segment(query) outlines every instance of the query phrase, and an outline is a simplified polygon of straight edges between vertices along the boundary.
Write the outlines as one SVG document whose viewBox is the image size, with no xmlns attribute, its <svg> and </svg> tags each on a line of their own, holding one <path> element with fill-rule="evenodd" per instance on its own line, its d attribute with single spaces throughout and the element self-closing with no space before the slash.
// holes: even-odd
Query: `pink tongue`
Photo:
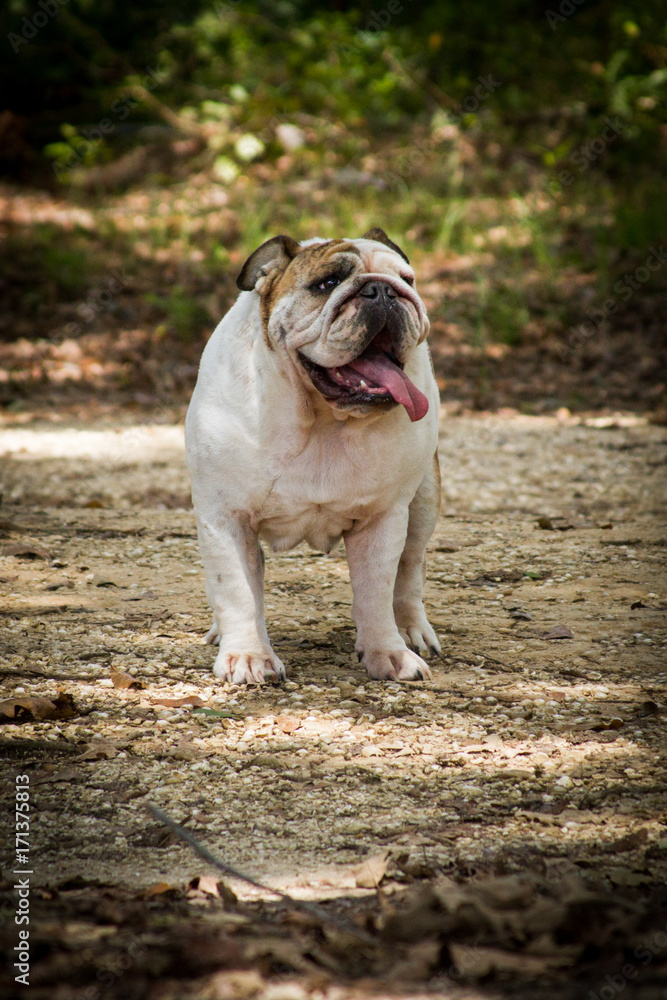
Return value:
<svg viewBox="0 0 667 1000">
<path fill-rule="evenodd" d="M 346 365 L 370 380 L 376 385 L 386 388 L 394 400 L 405 407 L 411 421 L 415 422 L 423 418 L 427 412 L 429 407 L 428 399 L 411 381 L 404 372 L 385 355 L 380 353 L 358 358 Z"/>
</svg>

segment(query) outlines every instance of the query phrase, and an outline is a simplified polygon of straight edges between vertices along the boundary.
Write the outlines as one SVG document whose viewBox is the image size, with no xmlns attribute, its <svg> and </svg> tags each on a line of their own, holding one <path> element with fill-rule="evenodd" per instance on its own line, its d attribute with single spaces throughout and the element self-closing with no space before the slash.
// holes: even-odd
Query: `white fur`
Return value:
<svg viewBox="0 0 667 1000">
<path fill-rule="evenodd" d="M 354 594 L 353 614 L 357 625 L 357 647 L 371 676 L 405 679 L 430 675 L 424 660 L 405 646 L 440 648 L 420 603 L 423 550 L 432 529 L 438 496 L 431 471 L 437 445 L 439 397 L 425 341 L 415 345 L 404 367 L 414 383 L 430 400 L 425 418 L 412 424 L 403 406 L 367 413 L 335 410 L 309 383 L 288 341 L 269 350 L 262 329 L 258 292 L 242 292 L 206 345 L 186 422 L 186 443 L 201 550 L 214 622 L 207 640 L 221 642 L 213 670 L 217 677 L 236 682 L 259 682 L 272 675 L 284 677 L 284 666 L 272 650 L 264 623 L 263 564 L 257 538 L 265 539 L 275 550 L 289 549 L 304 539 L 313 547 L 327 552 L 344 536 Z M 399 256 L 383 245 L 357 239 L 354 245 L 368 244 L 378 260 L 369 261 L 368 271 L 384 273 L 382 258 Z"/>
</svg>

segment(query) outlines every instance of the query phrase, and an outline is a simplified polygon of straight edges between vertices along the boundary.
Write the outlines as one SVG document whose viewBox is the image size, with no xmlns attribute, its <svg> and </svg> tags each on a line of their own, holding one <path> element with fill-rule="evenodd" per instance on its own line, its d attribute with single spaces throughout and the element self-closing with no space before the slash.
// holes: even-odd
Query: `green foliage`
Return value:
<svg viewBox="0 0 667 1000">
<path fill-rule="evenodd" d="M 88 233 L 74 231 L 64 240 L 60 229 L 56 226 L 36 224 L 27 231 L 8 236 L 0 245 L 0 267 L 5 277 L 23 287 L 23 294 L 37 305 L 45 295 L 69 301 L 79 298 L 99 272 L 92 256 Z"/>
<path fill-rule="evenodd" d="M 88 138 L 82 134 L 73 125 L 65 123 L 59 128 L 63 137 L 63 141 L 47 144 L 44 150 L 45 155 L 52 161 L 53 169 L 56 176 L 60 181 L 66 182 L 70 180 L 74 171 L 80 168 L 88 168 L 110 159 L 110 150 L 104 138 Z"/>
<path fill-rule="evenodd" d="M 376 130 L 403 128 L 416 117 L 427 118 L 439 109 L 455 115 L 463 128 L 479 128 L 490 113 L 524 128 L 547 112 L 547 122 L 556 123 L 561 110 L 570 132 L 595 135 L 606 115 L 620 115 L 631 130 L 628 142 L 614 150 L 614 159 L 656 155 L 661 127 L 667 120 L 667 22 L 661 0 L 578 6 L 570 16 L 550 25 L 544 7 L 525 0 L 508 0 L 496 6 L 477 0 L 463 4 L 448 0 L 420 6 L 394 0 L 384 5 L 340 3 L 332 11 L 308 0 L 242 0 L 139 0 L 121 12 L 112 1 L 69 0 L 43 28 L 32 25 L 34 10 L 28 0 L 14 0 L 0 12 L 0 31 L 16 50 L 0 66 L 0 82 L 14 112 L 42 117 L 44 129 L 57 130 L 57 119 L 74 123 L 71 128 L 100 121 L 126 86 L 151 68 L 160 67 L 159 100 L 172 107 L 190 106 L 199 118 L 240 126 L 262 141 L 267 122 L 299 114 L 311 115 L 350 129 L 361 124 Z M 114 141 L 156 117 L 145 103 L 133 109 Z M 490 102 L 474 107 L 479 78 L 499 81 Z M 47 155 L 64 158 L 74 137 L 52 135 Z M 567 140 L 560 123 L 544 154 L 559 157 Z M 92 146 L 84 155 L 96 162 L 104 148 Z"/>
<path fill-rule="evenodd" d="M 211 321 L 207 312 L 198 300 L 184 288 L 176 285 L 166 296 L 151 294 L 145 295 L 145 301 L 159 310 L 165 317 L 167 324 L 180 340 L 185 341 L 196 340 L 201 335 L 202 331 L 210 327 Z"/>
</svg>

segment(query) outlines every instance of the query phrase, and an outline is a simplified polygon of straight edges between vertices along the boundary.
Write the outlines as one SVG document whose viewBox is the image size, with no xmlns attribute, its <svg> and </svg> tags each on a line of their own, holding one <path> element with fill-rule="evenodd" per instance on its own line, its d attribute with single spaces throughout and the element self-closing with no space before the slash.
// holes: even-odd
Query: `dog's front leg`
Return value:
<svg viewBox="0 0 667 1000">
<path fill-rule="evenodd" d="M 357 526 L 344 536 L 354 598 L 352 611 L 357 629 L 356 650 L 370 677 L 378 679 L 419 680 L 430 677 L 430 671 L 424 660 L 407 646 L 396 625 L 393 610 L 393 595 L 399 561 L 405 544 L 408 524 L 408 505 L 405 504 Z"/>
<path fill-rule="evenodd" d="M 219 642 L 220 646 L 213 669 L 215 677 L 235 683 L 261 683 L 267 679 L 281 679 L 285 677 L 285 666 L 272 650 L 265 625 L 263 588 L 264 558 L 258 539 L 244 519 L 225 516 L 199 517 L 197 521 L 201 553 L 206 575 L 207 594 L 214 616 L 214 623 L 207 637 L 208 642 Z"/>
</svg>

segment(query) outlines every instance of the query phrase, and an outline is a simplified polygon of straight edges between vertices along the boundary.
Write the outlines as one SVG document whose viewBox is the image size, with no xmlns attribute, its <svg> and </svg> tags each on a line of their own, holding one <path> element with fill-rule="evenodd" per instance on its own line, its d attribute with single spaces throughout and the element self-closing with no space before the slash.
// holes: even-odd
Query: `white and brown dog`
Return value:
<svg viewBox="0 0 667 1000">
<path fill-rule="evenodd" d="M 238 683 L 256 683 L 285 676 L 284 665 L 271 648 L 264 617 L 262 537 L 276 551 L 289 549 L 303 540 L 327 553 L 344 537 L 353 593 L 353 615 L 357 629 L 356 650 L 372 679 L 420 680 L 431 675 L 420 653 L 441 650 L 422 603 L 426 545 L 435 525 L 441 491 L 437 455 L 439 397 L 426 341 L 429 322 L 406 255 L 379 229 L 372 229 L 359 239 L 311 240 L 301 244 L 281 235 L 261 245 L 246 262 L 236 282 L 242 293 L 218 326 L 205 348 L 186 423 L 186 442 L 200 545 L 214 621 L 206 640 L 220 646 L 214 666 L 215 677 Z"/>
</svg>

